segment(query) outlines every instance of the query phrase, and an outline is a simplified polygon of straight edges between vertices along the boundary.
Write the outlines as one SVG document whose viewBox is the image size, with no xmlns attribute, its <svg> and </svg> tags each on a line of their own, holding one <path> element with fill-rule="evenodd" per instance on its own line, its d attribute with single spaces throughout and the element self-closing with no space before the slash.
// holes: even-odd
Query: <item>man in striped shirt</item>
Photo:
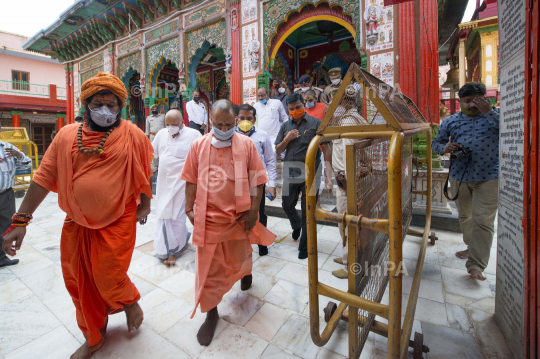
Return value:
<svg viewBox="0 0 540 359">
<path fill-rule="evenodd" d="M 30 168 L 32 164 L 31 159 L 17 149 L 16 147 L 9 143 L 0 141 L 0 228 L 0 234 L 4 233 L 10 226 L 12 221 L 11 218 L 16 210 L 14 192 L 12 188 L 14 184 L 14 179 L 16 171 Z M 10 259 L 0 247 L 0 268 L 6 266 L 14 265 L 18 263 L 20 259 Z"/>
</svg>

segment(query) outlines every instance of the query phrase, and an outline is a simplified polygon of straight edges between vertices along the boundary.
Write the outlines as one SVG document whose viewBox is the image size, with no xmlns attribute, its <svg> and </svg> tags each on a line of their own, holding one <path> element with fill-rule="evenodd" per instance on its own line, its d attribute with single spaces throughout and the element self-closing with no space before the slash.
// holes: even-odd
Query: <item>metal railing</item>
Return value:
<svg viewBox="0 0 540 359">
<path fill-rule="evenodd" d="M 22 96 L 30 96 L 49 97 L 50 93 L 49 89 L 49 85 L 38 84 L 34 84 L 25 82 L 21 82 L 4 80 L 0 80 L 0 93 L 7 94 L 17 95 Z"/>
<path fill-rule="evenodd" d="M 67 97 L 66 95 L 67 93 L 66 88 L 64 87 L 57 87 L 57 99 L 64 99 L 64 101 Z"/>
</svg>

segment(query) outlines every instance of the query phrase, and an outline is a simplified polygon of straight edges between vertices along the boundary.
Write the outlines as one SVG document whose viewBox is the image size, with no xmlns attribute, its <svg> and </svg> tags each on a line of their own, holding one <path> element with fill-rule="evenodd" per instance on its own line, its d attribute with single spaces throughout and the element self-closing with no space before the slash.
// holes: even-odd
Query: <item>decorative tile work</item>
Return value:
<svg viewBox="0 0 540 359">
<path fill-rule="evenodd" d="M 121 80 L 129 70 L 131 68 L 141 73 L 142 71 L 142 65 L 141 60 L 142 62 L 141 52 L 136 52 L 126 56 L 118 59 L 118 70 L 117 75 Z"/>
<path fill-rule="evenodd" d="M 119 54 L 122 53 L 126 52 L 140 44 L 140 39 L 138 36 L 137 38 L 131 39 L 131 40 L 117 46 L 117 51 Z"/>
<path fill-rule="evenodd" d="M 219 48 L 225 49 L 227 42 L 226 27 L 226 23 L 224 19 L 211 25 L 194 30 L 186 34 L 186 45 L 187 49 L 186 56 L 190 59 L 195 53 L 202 45 L 206 40 L 211 44 L 215 44 Z"/>
<path fill-rule="evenodd" d="M 199 0 L 181 0 L 182 8 L 183 10 L 183 8 L 191 6 L 201 1 Z"/>
<path fill-rule="evenodd" d="M 226 81 L 226 76 L 225 69 L 219 69 L 213 70 L 214 82 L 214 88 L 215 100 L 224 99 L 229 99 L 230 93 L 229 87 Z"/>
<path fill-rule="evenodd" d="M 196 78 L 197 83 L 197 87 L 201 89 L 208 97 L 211 91 L 210 86 L 210 75 L 209 71 L 207 71 L 202 73 L 197 73 Z"/>
<path fill-rule="evenodd" d="M 103 62 L 103 54 L 101 53 L 93 57 L 83 61 L 79 63 L 79 67 L 80 71 L 81 71 L 88 68 L 92 66 Z"/>
<path fill-rule="evenodd" d="M 298 10 L 301 6 L 306 4 L 305 0 L 271 0 L 263 5 L 263 43 L 269 45 L 270 37 L 277 32 L 276 30 L 279 24 L 287 21 L 287 18 L 299 15 Z M 343 0 L 329 0 L 316 3 L 317 9 L 311 10 L 314 16 L 319 15 L 318 12 L 321 12 L 321 16 L 330 12 L 342 12 L 343 15 L 350 15 L 356 28 L 356 44 L 359 49 L 362 43 L 362 35 L 361 30 L 362 26 L 361 9 L 361 5 L 359 1 Z M 341 9 L 335 7 L 328 9 L 328 6 L 340 5 Z M 327 11 L 320 11 L 325 3 Z"/>
<path fill-rule="evenodd" d="M 160 37 L 174 32 L 179 28 L 179 20 L 177 19 L 175 20 L 170 22 L 160 27 L 148 32 L 144 34 L 144 42 L 147 43 Z"/>
<path fill-rule="evenodd" d="M 180 60 L 179 45 L 179 40 L 177 36 L 157 44 L 150 47 L 146 48 L 146 73 L 148 77 L 151 73 L 152 69 L 161 61 L 162 56 L 166 59 L 171 61 L 176 64 L 178 64 Z"/>
<path fill-rule="evenodd" d="M 192 25 L 201 21 L 208 17 L 209 17 L 225 12 L 225 0 L 220 0 L 206 7 L 189 14 L 184 15 L 184 26 L 186 27 Z"/>
<path fill-rule="evenodd" d="M 102 65 L 100 66 L 99 66 L 86 72 L 80 74 L 81 81 L 80 82 L 81 84 L 85 82 L 88 79 L 98 74 L 98 73 L 103 71 L 103 65 Z"/>
</svg>

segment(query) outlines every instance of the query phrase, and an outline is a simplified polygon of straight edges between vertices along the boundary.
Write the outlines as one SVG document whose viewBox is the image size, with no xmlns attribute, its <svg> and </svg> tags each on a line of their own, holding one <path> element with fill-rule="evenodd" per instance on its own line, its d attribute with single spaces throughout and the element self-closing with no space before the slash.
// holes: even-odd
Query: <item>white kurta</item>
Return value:
<svg viewBox="0 0 540 359">
<path fill-rule="evenodd" d="M 154 150 L 154 156 L 159 159 L 159 169 L 157 183 L 157 205 L 156 212 L 157 220 L 154 244 L 157 258 L 166 259 L 169 255 L 173 255 L 182 250 L 190 236 L 187 227 L 185 209 L 185 182 L 179 178 L 192 143 L 201 136 L 200 132 L 184 126 L 177 137 L 173 139 L 166 128 L 159 131 L 156 135 L 152 143 Z"/>
</svg>

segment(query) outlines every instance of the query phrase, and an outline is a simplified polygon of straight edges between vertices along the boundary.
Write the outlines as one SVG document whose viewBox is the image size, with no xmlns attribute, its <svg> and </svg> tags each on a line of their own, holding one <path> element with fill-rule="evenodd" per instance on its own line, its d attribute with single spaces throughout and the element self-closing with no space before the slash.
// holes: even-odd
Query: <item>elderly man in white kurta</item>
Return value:
<svg viewBox="0 0 540 359">
<path fill-rule="evenodd" d="M 156 210 L 157 220 L 154 244 L 156 252 L 156 257 L 163 260 L 165 264 L 173 264 L 176 260 L 175 255 L 183 249 L 190 236 L 186 223 L 185 204 L 185 181 L 179 178 L 184 166 L 185 160 L 192 143 L 201 135 L 198 131 L 183 125 L 182 116 L 179 110 L 172 110 L 167 113 L 165 118 L 166 128 L 159 131 L 153 140 L 154 156 L 159 159 L 159 169 L 157 183 L 157 205 Z"/>
</svg>

